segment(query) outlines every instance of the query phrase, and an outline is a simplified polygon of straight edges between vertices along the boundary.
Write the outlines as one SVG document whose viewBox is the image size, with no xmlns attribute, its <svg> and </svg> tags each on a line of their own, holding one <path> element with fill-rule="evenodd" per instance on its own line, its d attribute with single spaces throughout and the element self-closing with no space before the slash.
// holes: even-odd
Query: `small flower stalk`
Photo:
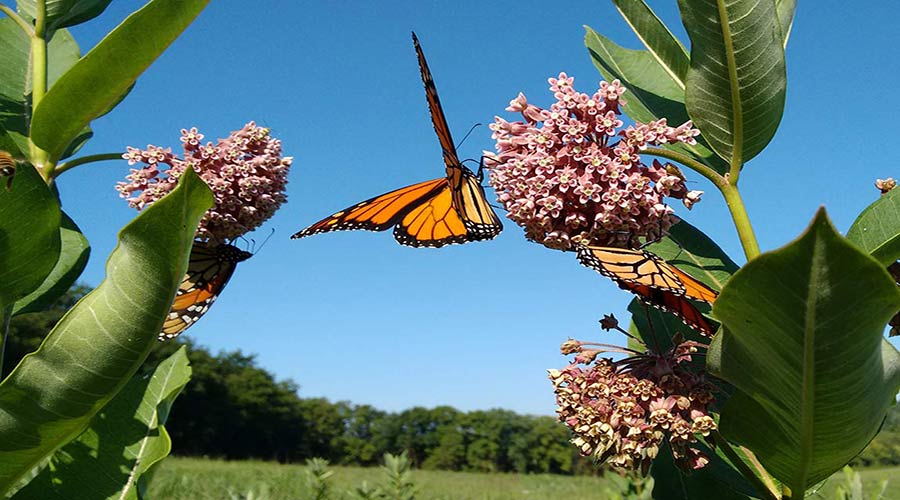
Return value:
<svg viewBox="0 0 900 500">
<path fill-rule="evenodd" d="M 561 370 L 548 370 L 556 394 L 558 418 L 572 430 L 574 436 L 571 441 L 585 455 L 622 470 L 637 470 L 646 475 L 652 461 L 658 454 L 663 441 L 667 441 L 678 466 L 687 471 L 703 468 L 710 459 L 695 446 L 699 438 L 706 437 L 718 427 L 709 413 L 709 405 L 714 401 L 713 388 L 703 373 L 693 373 L 686 365 L 703 345 L 677 338 L 674 347 L 666 353 L 640 352 L 611 346 L 569 340 L 561 346 L 563 354 L 576 354 L 574 362 Z M 631 355 L 617 362 L 598 354 L 610 352 L 625 352 Z"/>
<path fill-rule="evenodd" d="M 183 158 L 179 158 L 168 148 L 149 145 L 144 150 L 129 147 L 123 157 L 132 165 L 141 164 L 140 168 L 133 168 L 124 182 L 118 182 L 116 189 L 129 205 L 140 210 L 153 203 L 172 190 L 187 167 L 193 168 L 212 190 L 215 198 L 215 206 L 203 216 L 195 238 L 217 244 L 232 240 L 260 226 L 286 201 L 285 189 L 292 157 L 282 157 L 281 141 L 270 137 L 270 130 L 250 122 L 241 129 L 231 133 L 228 138 L 219 140 L 215 143 L 202 141 L 204 137 L 196 128 L 182 129 Z"/>
<path fill-rule="evenodd" d="M 491 184 L 508 213 L 508 217 L 525 228 L 527 238 L 553 248 L 567 250 L 578 244 L 635 248 L 641 237 L 650 242 L 660 239 L 677 219 L 672 208 L 663 201 L 665 197 L 680 199 L 689 210 L 703 192 L 687 190 L 683 174 L 673 165 L 664 165 L 655 159 L 648 167 L 640 155 L 648 146 L 676 143 L 695 144 L 699 132 L 689 121 L 677 127 L 668 126 L 665 119 L 623 127 L 620 106 L 625 89 L 618 80 L 600 83 L 600 88 L 592 95 L 577 92 L 573 87 L 574 78 L 560 72 L 558 78 L 549 78 L 550 89 L 556 99 L 548 111 L 529 103 L 523 93 L 511 101 L 507 111 L 520 113 L 525 121 L 510 122 L 498 116 L 491 126 L 498 153 L 485 152 Z"/>
</svg>

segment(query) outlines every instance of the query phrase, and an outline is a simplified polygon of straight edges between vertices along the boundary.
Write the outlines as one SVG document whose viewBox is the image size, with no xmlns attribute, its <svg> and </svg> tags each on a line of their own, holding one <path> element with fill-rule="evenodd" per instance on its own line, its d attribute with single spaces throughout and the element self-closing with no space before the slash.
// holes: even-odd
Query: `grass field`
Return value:
<svg viewBox="0 0 900 500">
<path fill-rule="evenodd" d="M 265 500 L 307 499 L 312 497 L 306 486 L 304 466 L 251 461 L 230 462 L 198 459 L 170 458 L 161 464 L 150 483 L 148 498 L 169 500 L 242 499 Z M 611 497 L 610 483 L 601 478 L 542 475 L 492 474 L 416 470 L 412 472 L 412 478 L 421 493 L 416 498 L 422 500 L 466 499 L 489 500 L 539 499 L 546 500 L 606 499 Z M 331 467 L 335 474 L 329 479 L 332 493 L 328 499 L 338 500 L 355 498 L 349 492 L 364 481 L 371 485 L 384 482 L 384 475 L 379 468 Z M 867 499 L 876 499 L 880 480 L 889 479 L 888 487 L 881 498 L 885 500 L 900 499 L 900 468 L 886 469 L 859 469 Z M 837 485 L 844 480 L 840 472 L 827 482 L 812 498 L 832 499 Z"/>
</svg>

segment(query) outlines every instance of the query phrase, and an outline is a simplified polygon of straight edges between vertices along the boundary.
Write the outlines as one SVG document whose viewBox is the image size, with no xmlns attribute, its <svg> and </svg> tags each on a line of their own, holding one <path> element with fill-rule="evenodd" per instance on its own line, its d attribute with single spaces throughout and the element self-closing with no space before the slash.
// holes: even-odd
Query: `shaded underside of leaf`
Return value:
<svg viewBox="0 0 900 500">
<path fill-rule="evenodd" d="M 738 265 L 710 238 L 697 228 L 686 221 L 682 220 L 670 228 L 669 233 L 665 238 L 648 246 L 647 250 L 653 253 L 716 290 L 721 290 L 725 284 L 738 269 Z"/>
<path fill-rule="evenodd" d="M 45 4 L 45 22 L 49 29 L 53 30 L 82 23 L 100 15 L 113 0 L 43 0 Z M 18 13 L 29 22 L 35 20 L 36 10 L 36 0 L 17 0 Z"/>
<path fill-rule="evenodd" d="M 207 186 L 189 169 L 180 180 L 177 188 L 147 209 L 120 232 L 118 244 L 107 262 L 105 279 L 97 288 L 78 302 L 59 322 L 36 351 L 26 356 L 0 386 L 0 492 L 7 491 L 24 474 L 59 447 L 79 434 L 89 423 L 92 417 L 119 391 L 141 364 L 155 341 L 184 273 L 197 224 L 202 215 L 212 204 L 212 196 Z"/>
<path fill-rule="evenodd" d="M 702 499 L 731 500 L 756 498 L 756 493 L 747 481 L 721 457 L 708 448 L 697 443 L 696 447 L 710 458 L 709 464 L 702 469 L 687 474 L 676 468 L 669 445 L 662 446 L 650 469 L 650 475 L 654 478 L 653 499 L 658 500 L 687 500 Z"/>
<path fill-rule="evenodd" d="M 8 191 L 5 182 L 0 183 L 0 308 L 10 305 L 39 287 L 53 268 L 59 257 L 60 247 L 60 236 L 59 229 L 61 213 L 56 198 L 35 169 L 28 165 L 21 165 L 16 170 L 11 187 Z"/>
<path fill-rule="evenodd" d="M 39 288 L 17 301 L 13 310 L 14 315 L 31 312 L 43 311 L 72 286 L 81 274 L 88 261 L 90 253 L 90 246 L 87 240 L 73 220 L 62 212 L 62 220 L 59 228 L 61 247 L 59 258 L 54 267 Z"/>
<path fill-rule="evenodd" d="M 714 315 L 726 325 L 709 347 L 708 369 L 734 386 L 737 391 L 725 405 L 720 424 L 724 436 L 753 450 L 766 469 L 794 491 L 801 491 L 832 474 L 863 449 L 877 431 L 900 385 L 900 355 L 882 336 L 887 321 L 900 307 L 900 291 L 883 267 L 839 235 L 821 210 L 805 234 L 784 248 L 760 255 L 731 278 L 714 305 Z"/>
</svg>

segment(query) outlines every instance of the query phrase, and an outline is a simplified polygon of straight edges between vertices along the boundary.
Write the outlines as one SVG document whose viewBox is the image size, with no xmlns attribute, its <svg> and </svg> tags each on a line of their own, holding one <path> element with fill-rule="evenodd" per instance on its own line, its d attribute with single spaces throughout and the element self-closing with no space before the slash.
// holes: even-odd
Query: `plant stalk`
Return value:
<svg viewBox="0 0 900 500">
<path fill-rule="evenodd" d="M 3 308 L 0 312 L 0 314 L 2 321 L 0 325 L 0 381 L 4 380 L 5 374 L 3 368 L 4 367 L 5 351 L 9 331 L 10 321 L 12 316 L 13 306 L 15 304 L 11 304 Z"/>
<path fill-rule="evenodd" d="M 759 255 L 760 251 L 749 217 L 739 192 L 735 183 L 737 178 L 731 174 L 723 176 L 711 168 L 688 156 L 669 150 L 661 148 L 647 148 L 644 153 L 672 160 L 677 162 L 697 172 L 712 182 L 720 191 L 725 199 L 733 220 L 746 257 L 748 261 Z"/>
<path fill-rule="evenodd" d="M 648 147 L 642 153 L 675 161 L 697 172 L 709 180 L 721 190 L 728 182 L 726 178 L 713 169 L 690 157 L 677 152 L 662 148 Z"/>
<path fill-rule="evenodd" d="M 726 186 L 720 188 L 730 212 L 740 239 L 746 257 L 749 262 L 760 254 L 760 250 L 747 212 L 739 191 L 736 186 L 729 182 Z"/>
<path fill-rule="evenodd" d="M 100 154 L 89 155 L 71 160 L 56 167 L 52 173 L 52 177 L 55 178 L 67 171 L 77 166 L 89 163 L 110 160 L 122 160 L 122 153 L 102 153 Z"/>
<path fill-rule="evenodd" d="M 23 19 L 14 11 L 9 7 L 4 4 L 0 4 L 0 12 L 4 13 L 11 19 L 25 32 L 27 36 L 31 37 L 33 35 L 33 31 L 30 25 Z"/>
<path fill-rule="evenodd" d="M 735 468 L 737 468 L 746 479 L 751 482 L 764 499 L 769 500 L 778 500 L 781 498 L 774 483 L 762 467 L 757 470 L 763 477 L 758 476 L 754 470 L 750 468 L 738 454 L 727 440 L 717 431 L 711 431 L 710 436 L 716 444 L 723 452 Z M 747 450 L 742 450 L 746 453 L 751 453 Z"/>
<path fill-rule="evenodd" d="M 46 93 L 48 80 L 47 75 L 47 49 L 48 41 L 46 37 L 46 0 L 36 0 L 36 16 L 34 30 L 31 37 L 32 87 L 31 111 L 37 107 Z M 54 166 L 50 161 L 48 153 L 33 143 L 29 136 L 31 162 L 44 179 L 49 183 Z"/>
</svg>

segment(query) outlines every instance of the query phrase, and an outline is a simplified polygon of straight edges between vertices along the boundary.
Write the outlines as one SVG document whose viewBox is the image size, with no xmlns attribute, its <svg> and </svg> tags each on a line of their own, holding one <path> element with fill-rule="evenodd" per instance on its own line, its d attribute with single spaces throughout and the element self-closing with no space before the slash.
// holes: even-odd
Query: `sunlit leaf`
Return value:
<svg viewBox="0 0 900 500">
<path fill-rule="evenodd" d="M 894 189 L 879 198 L 860 213 L 847 232 L 847 238 L 852 242 L 881 262 L 885 266 L 889 265 L 900 258 L 900 189 Z"/>
<path fill-rule="evenodd" d="M 585 42 L 594 63 L 606 80 L 619 79 L 627 88 L 623 110 L 628 116 L 637 121 L 648 122 L 665 118 L 669 124 L 676 126 L 688 121 L 689 117 L 684 104 L 684 84 L 667 71 L 649 51 L 627 49 L 620 46 L 586 26 Z M 680 143 L 666 145 L 665 147 L 689 156 L 706 164 L 723 173 L 728 170 L 727 164 L 704 145 L 702 136 L 697 144 L 692 146 Z"/>
<path fill-rule="evenodd" d="M 58 80 L 35 109 L 31 130 L 32 140 L 49 154 L 52 160 L 58 160 L 68 145 L 92 120 L 105 113 L 123 96 L 138 77 L 180 34 L 197 16 L 210 0 L 153 0 L 130 16 L 110 33 Z"/>
<path fill-rule="evenodd" d="M 171 449 L 171 441 L 164 426 L 173 402 L 190 378 L 191 372 L 184 345 L 160 364 L 151 375 L 135 375 L 119 394 L 94 417 L 89 428 L 77 438 L 56 452 L 49 465 L 23 489 L 16 494 L 16 499 L 83 498 L 134 500 L 140 498 L 138 485 L 153 466 L 168 455 Z"/>
<path fill-rule="evenodd" d="M 797 0 L 775 0 L 777 14 L 783 38 L 783 47 L 787 46 L 793 22 L 795 9 L 797 4 Z"/>
<path fill-rule="evenodd" d="M 213 203 L 211 191 L 189 168 L 181 178 L 177 188 L 145 210 L 119 233 L 118 244 L 107 262 L 105 279 L 97 288 L 83 298 L 61 319 L 36 351 L 26 356 L 0 385 L 0 495 L 15 485 L 17 480 L 61 446 L 80 434 L 99 410 L 115 396 L 140 366 L 156 339 L 186 269 L 188 256 L 199 219 Z"/>
<path fill-rule="evenodd" d="M 736 389 L 722 411 L 719 427 L 728 440 L 751 449 L 768 472 L 798 493 L 833 474 L 859 453 L 877 432 L 900 386 L 900 353 L 882 337 L 888 319 L 900 309 L 900 290 L 882 265 L 837 234 L 822 209 L 802 237 L 776 251 L 765 253 L 749 262 L 731 278 L 714 304 L 714 314 L 725 326 L 713 340 L 708 353 L 709 371 L 732 384 Z"/>
<path fill-rule="evenodd" d="M 643 0 L 612 0 L 618 10 L 647 49 L 662 67 L 680 87 L 683 94 L 684 83 L 688 70 L 690 61 L 688 53 L 681 43 L 662 22 Z"/>
<path fill-rule="evenodd" d="M 3 70 L 0 74 L 0 149 L 13 152 L 17 158 L 25 158 L 29 148 L 28 137 L 29 129 L 28 121 L 31 116 L 30 96 L 31 88 L 30 39 L 10 18 L 0 18 L 0 66 Z M 52 84 L 80 58 L 80 49 L 68 30 L 59 30 L 48 45 L 47 51 L 48 63 L 48 84 Z M 89 134 L 91 129 L 86 129 L 83 134 Z"/>
<path fill-rule="evenodd" d="M 679 0 L 679 6 L 685 27 L 691 40 L 691 63 L 686 82 L 685 102 L 690 116 L 714 151 L 730 163 L 742 165 L 762 151 L 774 135 L 782 116 L 785 101 L 786 71 L 781 28 L 776 12 L 774 0 L 732 0 L 728 2 L 709 0 Z"/>
</svg>

